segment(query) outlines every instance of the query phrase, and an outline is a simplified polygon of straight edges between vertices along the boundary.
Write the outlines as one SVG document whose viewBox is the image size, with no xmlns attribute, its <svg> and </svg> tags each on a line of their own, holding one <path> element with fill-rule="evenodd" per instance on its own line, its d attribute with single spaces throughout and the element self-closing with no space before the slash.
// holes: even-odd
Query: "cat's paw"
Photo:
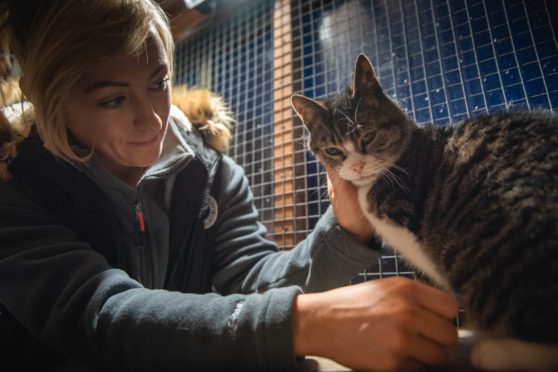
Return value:
<svg viewBox="0 0 558 372">
<path fill-rule="evenodd" d="M 543 371 L 556 371 L 558 368 L 558 346 L 554 345 L 549 346 L 530 343 L 510 338 L 488 338 L 479 341 L 474 345 L 471 354 L 471 362 L 476 368 L 495 371 L 512 370 Z"/>
</svg>

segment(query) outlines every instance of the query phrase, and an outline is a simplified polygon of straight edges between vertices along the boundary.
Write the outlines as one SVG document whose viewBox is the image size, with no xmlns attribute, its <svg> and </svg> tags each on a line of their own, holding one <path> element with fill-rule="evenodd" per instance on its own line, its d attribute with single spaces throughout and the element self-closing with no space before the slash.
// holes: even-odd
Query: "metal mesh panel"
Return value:
<svg viewBox="0 0 558 372">
<path fill-rule="evenodd" d="M 273 79 L 272 75 L 273 47 L 273 2 L 264 2 L 242 13 L 238 17 L 216 26 L 186 43 L 176 46 L 176 83 L 208 88 L 223 96 L 227 103 L 234 112 L 237 123 L 234 130 L 234 140 L 230 155 L 244 168 L 254 194 L 256 206 L 269 230 L 272 231 L 273 211 L 273 127 Z"/>
<path fill-rule="evenodd" d="M 363 52 L 369 55 L 383 88 L 419 123 L 434 122 L 439 125 L 463 119 L 473 114 L 510 107 L 558 109 L 558 2 L 551 0 L 345 0 L 334 1 L 279 0 L 259 2 L 232 19 L 217 24 L 178 46 L 176 56 L 176 81 L 191 86 L 204 86 L 221 94 L 234 110 L 237 120 L 231 156 L 244 167 L 255 196 L 256 205 L 272 239 L 276 240 L 282 248 L 289 248 L 305 237 L 328 206 L 324 171 L 304 146 L 300 122 L 291 113 L 290 126 L 278 121 L 278 113 L 285 112 L 285 97 L 295 92 L 316 98 L 336 92 L 350 81 L 356 54 Z M 354 282 L 392 275 L 415 275 L 389 252 L 356 278 Z M 289 176 L 290 188 L 277 188 L 277 182 Z M 286 151 L 283 134 L 295 133 Z M 277 202 L 285 199 L 286 190 L 293 194 L 288 202 Z M 291 150 L 291 163 L 284 162 Z"/>
</svg>

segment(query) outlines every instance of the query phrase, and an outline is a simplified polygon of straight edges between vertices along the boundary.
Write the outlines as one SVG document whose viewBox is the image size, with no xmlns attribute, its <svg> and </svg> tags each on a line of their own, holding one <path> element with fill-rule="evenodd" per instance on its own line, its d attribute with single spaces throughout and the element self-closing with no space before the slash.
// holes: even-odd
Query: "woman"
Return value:
<svg viewBox="0 0 558 372">
<path fill-rule="evenodd" d="M 148 0 L 52 1 L 12 1 L 2 1 L 3 37 L 20 68 L 20 88 L 34 106 L 33 125 L 28 134 L 12 130 L 4 116 L 0 133 L 3 144 L 1 153 L 11 175 L 0 186 L 0 301 L 4 308 L 0 320 L 3 338 L 21 337 L 8 354 L 19 358 L 19 365 L 32 362 L 51 366 L 68 358 L 96 366 L 120 370 L 158 370 L 239 368 L 259 370 L 299 368 L 300 357 L 308 354 L 321 355 L 358 369 L 406 368 L 444 362 L 446 347 L 455 342 L 456 334 L 451 321 L 457 310 L 454 300 L 446 293 L 406 279 L 395 278 L 330 290 L 344 284 L 377 257 L 377 251 L 363 244 L 373 236 L 364 220 L 354 214 L 356 203 L 353 189 L 335 179 L 332 188 L 334 211 L 328 210 L 309 237 L 291 251 L 278 251 L 276 246 L 265 239 L 244 173 L 230 158 L 211 148 L 198 129 L 170 102 L 173 42 L 162 10 Z"/>
</svg>

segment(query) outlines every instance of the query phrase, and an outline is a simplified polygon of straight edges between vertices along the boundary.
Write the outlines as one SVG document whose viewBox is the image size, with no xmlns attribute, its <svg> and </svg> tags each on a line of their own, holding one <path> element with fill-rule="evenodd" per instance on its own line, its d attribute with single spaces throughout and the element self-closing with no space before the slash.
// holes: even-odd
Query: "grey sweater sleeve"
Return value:
<svg viewBox="0 0 558 372">
<path fill-rule="evenodd" d="M 266 228 L 258 221 L 258 213 L 253 204 L 253 197 L 242 169 L 229 158 L 225 157 L 221 168 L 223 183 L 223 189 L 219 198 L 219 216 L 216 223 L 215 241 L 217 273 L 214 279 L 214 285 L 222 293 L 244 292 L 262 292 L 268 289 L 293 285 L 298 286 L 305 292 L 321 291 L 347 284 L 360 271 L 370 266 L 378 257 L 378 251 L 367 247 L 342 229 L 337 222 L 330 207 L 320 219 L 311 234 L 291 250 L 279 250 L 275 244 L 265 238 Z"/>
<path fill-rule="evenodd" d="M 253 204 L 253 197 L 242 169 L 229 158 L 225 157 L 221 166 L 222 191 L 218 198 L 219 214 L 214 229 L 217 273 L 214 277 L 214 286 L 220 293 L 261 293 L 265 296 L 285 290 L 292 290 L 289 294 L 276 299 L 275 303 L 266 307 L 277 306 L 260 326 L 268 331 L 271 337 L 262 340 L 261 347 L 267 350 L 266 355 L 273 355 L 276 360 L 293 360 L 291 327 L 292 313 L 291 309 L 293 297 L 302 291 L 311 292 L 321 291 L 348 284 L 349 280 L 355 277 L 359 271 L 370 266 L 378 257 L 378 251 L 365 246 L 339 227 L 331 208 L 322 216 L 311 234 L 291 250 L 279 250 L 275 243 L 265 239 L 266 228 L 258 221 L 258 213 Z M 245 317 L 242 321 L 259 323 L 252 315 L 257 313 L 258 304 L 254 308 L 247 306 L 241 312 Z M 264 366 L 271 369 L 273 364 Z"/>
</svg>

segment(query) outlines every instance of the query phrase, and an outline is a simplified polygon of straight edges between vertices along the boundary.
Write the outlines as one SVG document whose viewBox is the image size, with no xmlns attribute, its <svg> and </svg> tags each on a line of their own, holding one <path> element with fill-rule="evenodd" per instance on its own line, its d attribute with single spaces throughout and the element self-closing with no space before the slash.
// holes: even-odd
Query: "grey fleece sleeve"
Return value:
<svg viewBox="0 0 558 372">
<path fill-rule="evenodd" d="M 342 229 L 337 223 L 331 208 L 321 217 L 311 234 L 290 251 L 279 250 L 275 244 L 265 238 L 266 229 L 258 220 L 258 213 L 253 204 L 253 197 L 242 169 L 229 158 L 225 157 L 220 170 L 223 181 L 221 194 L 219 198 L 219 216 L 216 223 L 215 234 L 216 263 L 218 271 L 214 278 L 214 286 L 223 293 L 244 292 L 262 292 L 270 288 L 296 285 L 306 292 L 322 291 L 347 284 L 359 271 L 368 267 L 378 258 L 378 251 L 367 247 Z"/>
<path fill-rule="evenodd" d="M 217 273 L 214 277 L 214 286 L 220 293 L 261 293 L 267 295 L 290 289 L 289 295 L 274 298 L 276 303 L 263 306 L 278 306 L 264 319 L 254 319 L 253 314 L 257 313 L 259 304 L 253 307 L 248 306 L 240 312 L 246 317 L 239 320 L 238 324 L 263 321 L 259 326 L 268 330 L 269 338 L 262 338 L 260 346 L 267 350 L 266 355 L 272 355 L 278 361 L 293 360 L 292 335 L 284 330 L 291 330 L 293 296 L 302 291 L 310 292 L 321 291 L 348 284 L 349 280 L 355 277 L 359 271 L 371 265 L 378 257 L 378 250 L 371 249 L 358 241 L 346 232 L 338 225 L 332 210 L 328 209 L 318 222 L 311 234 L 290 251 L 279 250 L 275 244 L 265 238 L 266 229 L 258 220 L 258 213 L 253 204 L 253 197 L 242 169 L 229 158 L 225 157 L 220 167 L 221 193 L 218 198 L 219 215 L 214 228 Z M 247 333 L 241 343 L 249 344 L 251 335 Z M 272 363 L 264 368 L 275 368 Z"/>
</svg>

